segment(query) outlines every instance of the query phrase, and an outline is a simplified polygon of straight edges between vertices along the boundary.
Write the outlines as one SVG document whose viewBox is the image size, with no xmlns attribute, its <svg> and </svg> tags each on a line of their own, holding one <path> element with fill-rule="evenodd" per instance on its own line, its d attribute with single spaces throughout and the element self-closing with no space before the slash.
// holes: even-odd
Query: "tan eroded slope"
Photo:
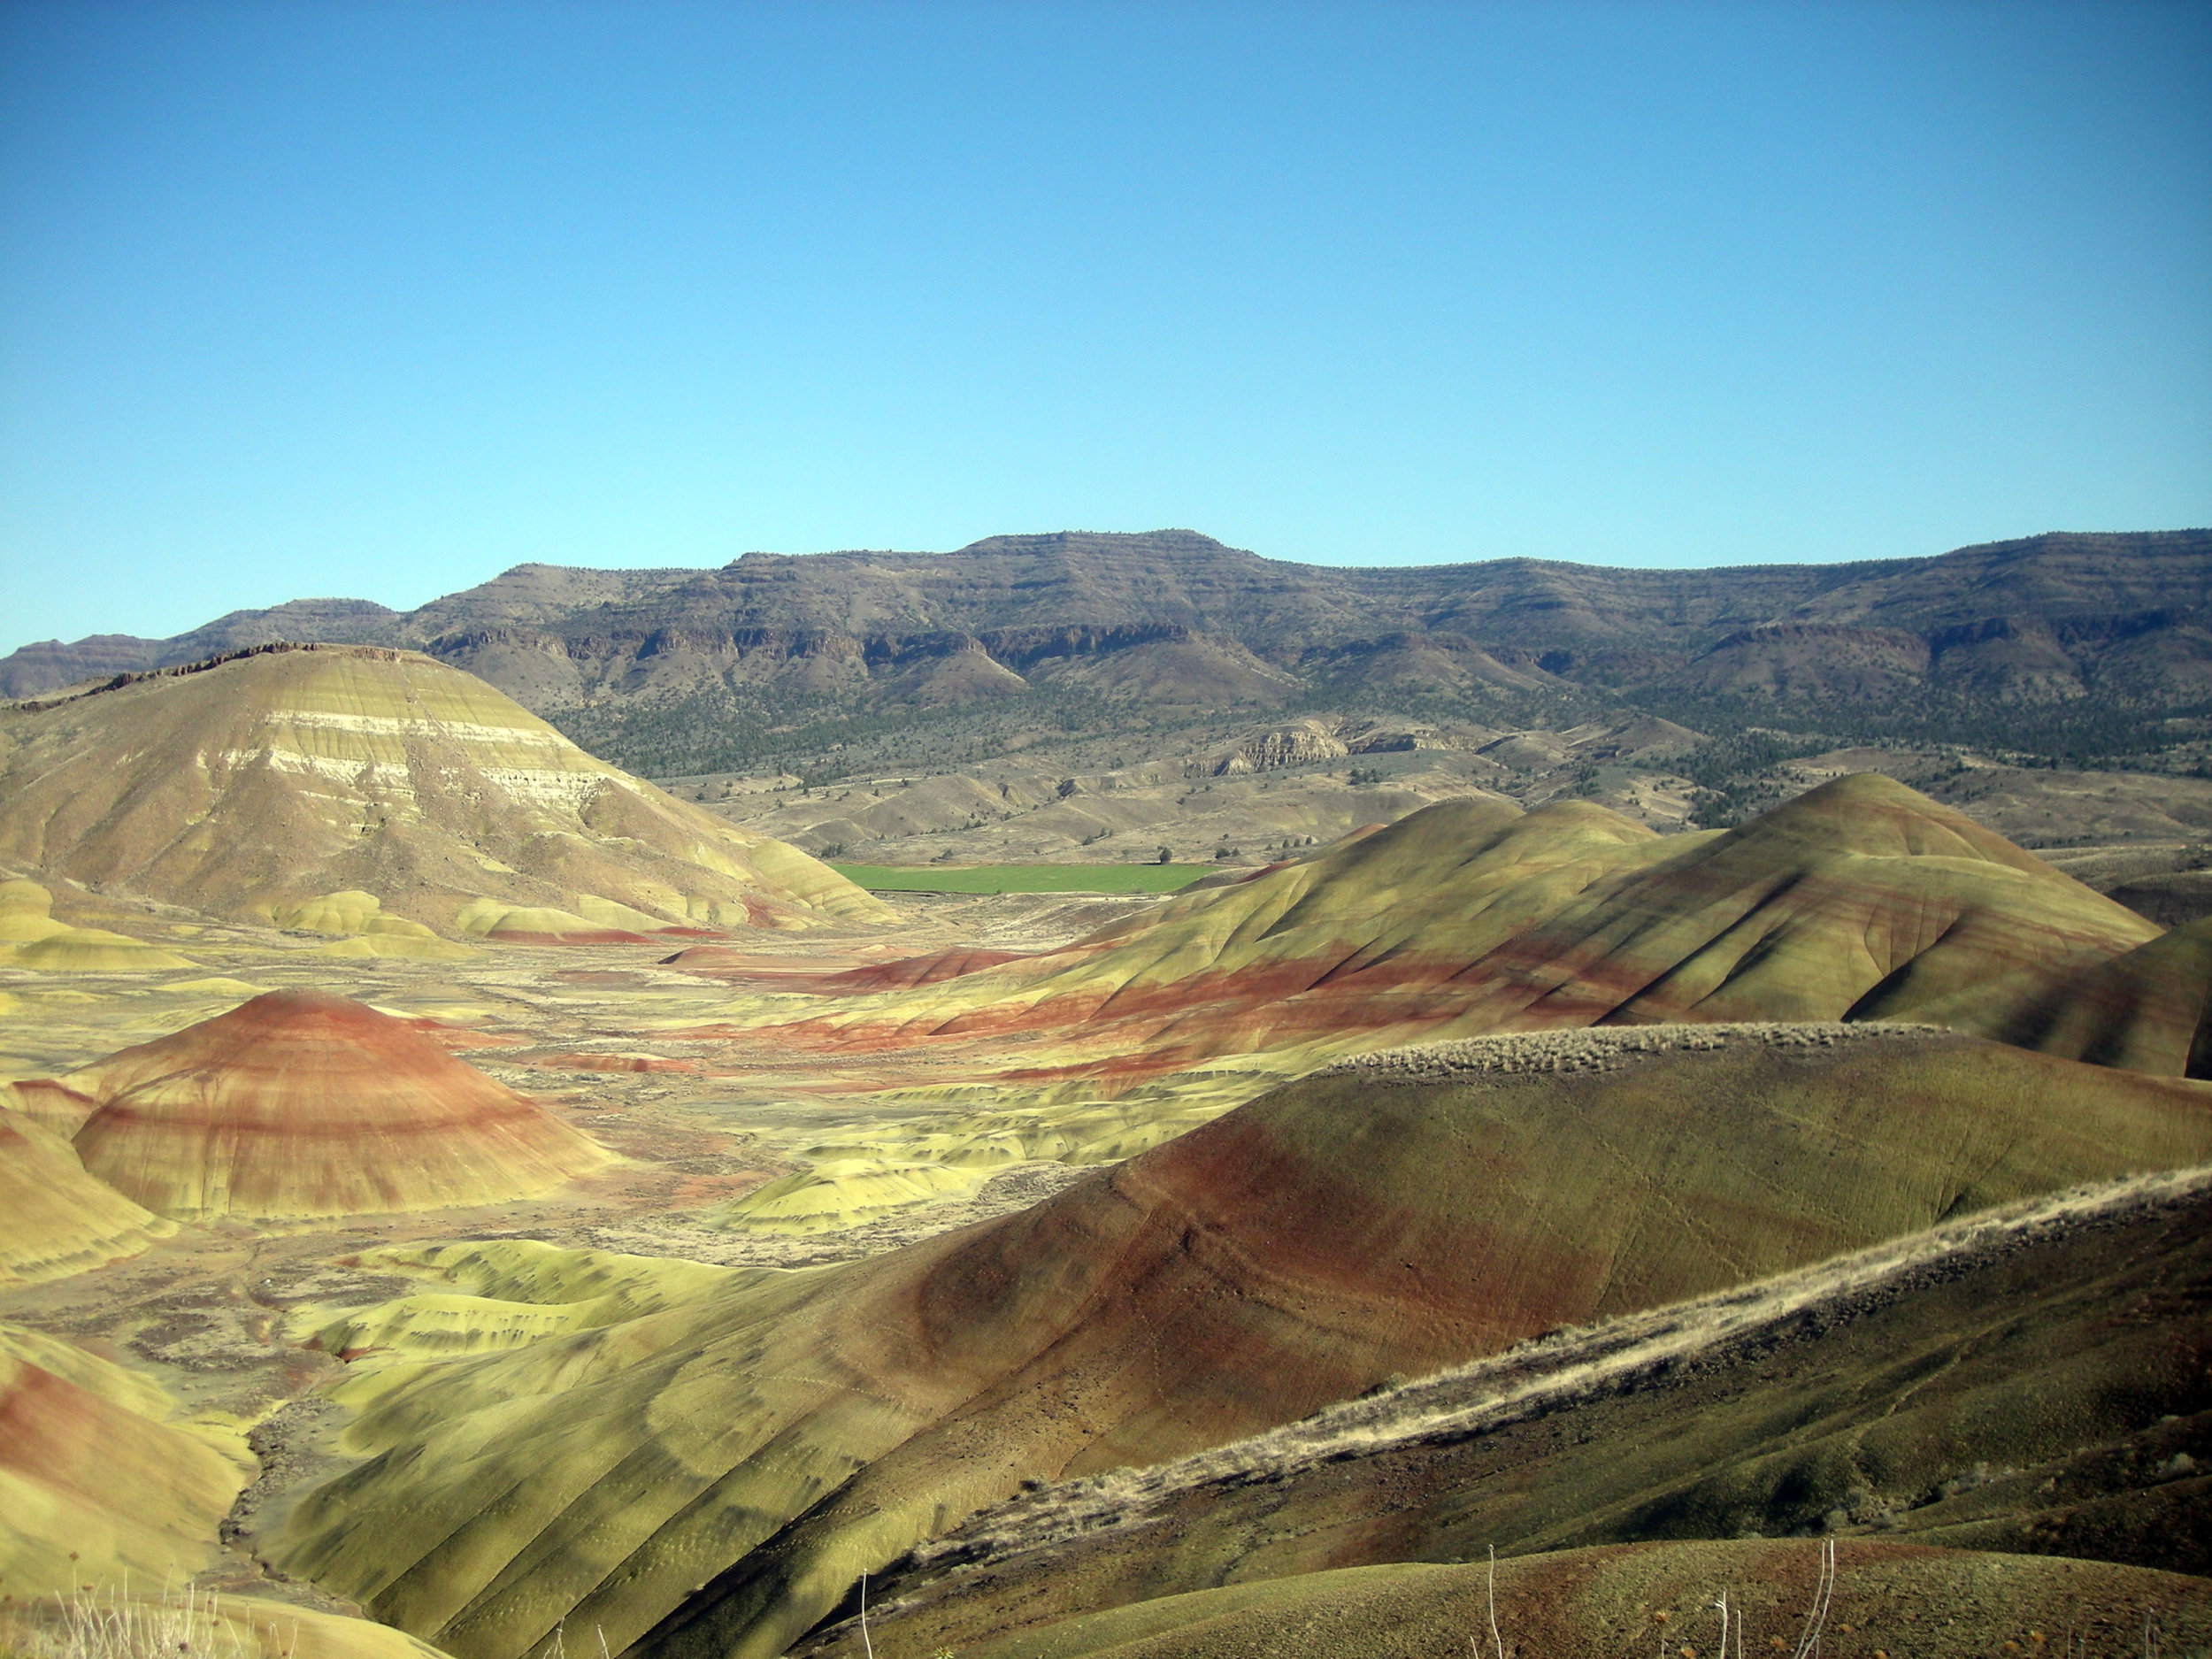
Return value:
<svg viewBox="0 0 2212 1659">
<path fill-rule="evenodd" d="M 544 912 L 508 931 L 533 938 L 601 937 L 649 927 L 795 926 L 822 918 L 879 918 L 879 902 L 797 849 L 734 826 L 595 759 L 484 682 L 419 655 L 357 646 L 268 652 L 151 679 L 36 711 L 0 712 L 0 858 L 207 911 L 361 935 L 391 954 L 406 954 L 409 922 L 501 935 L 505 911 Z"/>
<path fill-rule="evenodd" d="M 1543 1329 L 1675 1301 L 1928 1226 L 1939 1217 L 2092 1179 L 2212 1158 L 2212 1113 L 2199 1086 L 2075 1064 L 1947 1034 L 1827 1025 L 1545 1033 L 1380 1059 L 1289 1086 L 1015 1216 L 836 1268 L 791 1275 L 506 1355 L 367 1371 L 341 1391 L 363 1410 L 348 1440 L 371 1460 L 303 1500 L 273 1557 L 467 1659 L 503 1659 L 534 1649 L 565 1619 L 649 1654 L 767 1659 L 841 1602 L 854 1581 L 1021 1483 L 1165 1458 L 1296 1417 L 1391 1377 L 1478 1358 Z"/>
<path fill-rule="evenodd" d="M 98 1103 L 73 1138 L 87 1169 L 150 1210 L 174 1217 L 298 1217 L 476 1205 L 544 1192 L 610 1164 L 612 1156 L 526 1097 L 486 1077 L 406 1024 L 349 999 L 320 992 L 270 991 L 222 1015 L 119 1053 L 60 1079 L 67 1088 Z"/>
</svg>

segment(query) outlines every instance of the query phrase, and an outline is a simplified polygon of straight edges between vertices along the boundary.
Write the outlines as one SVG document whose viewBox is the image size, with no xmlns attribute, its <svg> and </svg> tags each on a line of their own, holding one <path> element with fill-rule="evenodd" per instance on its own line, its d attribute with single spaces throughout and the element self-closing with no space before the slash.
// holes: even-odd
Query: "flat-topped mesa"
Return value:
<svg viewBox="0 0 2212 1659">
<path fill-rule="evenodd" d="M 65 1086 L 98 1103 L 73 1139 L 87 1169 L 150 1210 L 175 1217 L 299 1218 L 491 1203 L 536 1195 L 609 1164 L 613 1156 L 532 1102 L 469 1066 L 411 1025 L 344 996 L 288 989 L 265 994 L 226 1013 L 67 1075 Z"/>
<path fill-rule="evenodd" d="M 35 710 L 0 710 L 0 856 L 35 871 L 214 913 L 346 937 L 349 954 L 433 956 L 455 953 L 438 932 L 543 942 L 640 939 L 649 933 L 885 918 L 884 906 L 803 852 L 733 825 L 599 760 L 480 680 L 411 651 L 340 646 L 260 652 L 155 676 Z"/>
</svg>

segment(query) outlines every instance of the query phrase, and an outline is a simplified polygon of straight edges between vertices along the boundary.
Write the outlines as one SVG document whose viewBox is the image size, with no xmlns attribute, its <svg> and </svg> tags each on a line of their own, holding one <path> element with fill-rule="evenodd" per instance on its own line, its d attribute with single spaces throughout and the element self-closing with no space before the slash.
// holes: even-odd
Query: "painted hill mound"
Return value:
<svg viewBox="0 0 2212 1659">
<path fill-rule="evenodd" d="M 1049 1032 L 1074 1061 L 1092 1054 L 1101 1079 L 1176 1068 L 1213 1056 L 1313 1043 L 1340 1049 L 1501 1030 L 1675 1021 L 1912 1018 L 1947 996 L 2027 969 L 2116 956 L 2158 936 L 2153 926 L 1950 810 L 1876 773 L 1837 779 L 1736 830 L 1663 837 L 1586 802 L 1557 802 L 1525 815 L 1497 801 L 1445 801 L 1320 857 L 1195 894 L 1057 951 L 868 998 L 791 1029 L 795 1039 L 865 1048 L 1005 1031 Z M 832 982 L 842 994 L 932 977 L 893 964 Z"/>
<path fill-rule="evenodd" d="M 2212 1114 L 2200 1086 L 2080 1065 L 1939 1033 L 1829 1025 L 1667 1028 L 1507 1037 L 1349 1067 L 1287 1087 L 1014 1216 L 834 1268 L 770 1279 L 630 1323 L 490 1357 L 365 1371 L 339 1392 L 361 1410 L 346 1444 L 368 1462 L 304 1498 L 264 1554 L 465 1659 L 513 1659 L 572 1621 L 642 1655 L 775 1655 L 844 1600 L 856 1578 L 1033 1480 L 1153 1463 L 1294 1419 L 1394 1378 L 1477 1359 L 1562 1324 L 1591 1322 L 1720 1289 L 1932 1225 L 1938 1218 L 2088 1180 L 2212 1158 Z"/>
<path fill-rule="evenodd" d="M 204 910 L 360 936 L 384 954 L 404 954 L 433 927 L 502 936 L 508 912 L 522 911 L 530 939 L 882 917 L 879 902 L 795 849 L 735 827 L 595 759 L 485 683 L 420 656 L 361 646 L 265 650 L 192 671 L 174 671 L 39 710 L 0 711 L 0 857 Z"/>
<path fill-rule="evenodd" d="M 149 1380 L 59 1339 L 11 1324 L 0 1325 L 0 1577 L 11 1603 L 42 1595 L 73 1595 L 88 1582 L 117 1586 L 125 1573 L 156 1582 L 198 1571 L 216 1552 L 217 1528 L 251 1467 L 242 1442 L 226 1448 L 214 1438 L 175 1423 L 175 1402 Z"/>
<path fill-rule="evenodd" d="M 28 1283 L 65 1276 L 141 1253 L 157 1238 L 175 1229 L 88 1172 L 66 1139 L 18 1112 L 0 1105 L 0 1285 Z"/>
<path fill-rule="evenodd" d="M 2212 1572 L 2212 1509 L 2203 1463 L 2212 1443 L 2202 1358 L 2212 1334 L 2201 1294 L 2212 1273 L 2212 1181 L 2200 1171 L 2066 1194 L 1944 1228 L 1738 1291 L 1541 1340 L 1492 1359 L 1334 1408 L 1301 1424 L 1148 1471 L 1117 1473 L 1027 1494 L 971 1522 L 871 1586 L 875 1640 L 889 1652 L 960 1651 L 1056 1618 L 1238 1583 L 1276 1581 L 1284 1594 L 1303 1576 L 1338 1567 L 1544 1552 L 1659 1540 L 1842 1535 Z"/>
<path fill-rule="evenodd" d="M 0 965 L 48 972 L 150 972 L 195 966 L 191 960 L 142 941 L 104 930 L 72 926 L 51 916 L 52 895 L 46 887 L 24 879 L 0 881 Z"/>
<path fill-rule="evenodd" d="M 404 1023 L 341 995 L 277 990 L 169 1036 L 131 1048 L 59 1079 L 65 1087 L 97 1103 L 73 1139 L 86 1169 L 147 1209 L 172 1217 L 301 1217 L 482 1204 L 541 1193 L 609 1164 L 612 1156 L 523 1096 L 490 1079 Z"/>
<path fill-rule="evenodd" d="M 2039 1051 L 2160 1075 L 2212 1079 L 2212 918 L 2185 925 L 2120 956 L 2086 964 L 2064 964 L 2027 975 L 2009 995 L 1992 997 L 1986 988 L 1957 995 L 1935 1013 L 1947 1024 Z"/>
</svg>

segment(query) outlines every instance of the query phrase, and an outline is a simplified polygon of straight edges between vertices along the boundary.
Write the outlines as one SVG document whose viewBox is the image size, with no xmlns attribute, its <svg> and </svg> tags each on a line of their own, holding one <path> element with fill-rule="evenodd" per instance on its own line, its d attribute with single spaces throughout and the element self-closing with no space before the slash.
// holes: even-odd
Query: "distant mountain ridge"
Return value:
<svg viewBox="0 0 2212 1659">
<path fill-rule="evenodd" d="M 1187 530 L 995 536 L 949 553 L 749 554 L 717 570 L 593 571 L 529 564 L 406 613 L 355 600 L 309 600 L 227 616 L 169 641 L 106 635 L 27 646 L 0 661 L 0 694 L 22 698 L 89 678 L 173 664 L 279 638 L 412 647 L 480 676 L 604 755 L 662 773 L 714 764 L 720 738 L 833 718 L 926 721 L 1045 691 L 1134 712 L 1353 703 L 1480 713 L 1517 695 L 1626 701 L 1693 724 L 1740 724 L 1768 707 L 1811 714 L 1880 701 L 1940 725 L 2003 709 L 2074 707 L 2068 730 L 2126 710 L 2125 733 L 2212 702 L 2212 531 L 2051 534 L 1914 559 L 1683 571 L 1611 569 L 1525 559 L 1409 568 L 1338 568 L 1271 560 Z"/>
</svg>

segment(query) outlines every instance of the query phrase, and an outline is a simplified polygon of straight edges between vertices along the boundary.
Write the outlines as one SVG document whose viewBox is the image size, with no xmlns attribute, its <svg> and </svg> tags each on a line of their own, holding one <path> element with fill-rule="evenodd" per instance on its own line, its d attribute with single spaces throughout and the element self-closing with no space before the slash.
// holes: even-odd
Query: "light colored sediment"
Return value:
<svg viewBox="0 0 2212 1659">
<path fill-rule="evenodd" d="M 833 918 L 888 921 L 885 908 L 810 856 L 681 802 L 593 757 L 481 680 L 412 652 L 333 646 L 265 650 L 36 708 L 0 710 L 0 859 L 211 913 L 361 939 L 376 955 L 439 955 L 429 930 L 498 932 L 502 912 L 557 911 L 561 926 L 514 928 L 533 940 L 596 935 L 595 908 L 662 928 L 799 927 Z M 73 949 L 65 939 L 13 946 L 19 966 Z"/>
</svg>

